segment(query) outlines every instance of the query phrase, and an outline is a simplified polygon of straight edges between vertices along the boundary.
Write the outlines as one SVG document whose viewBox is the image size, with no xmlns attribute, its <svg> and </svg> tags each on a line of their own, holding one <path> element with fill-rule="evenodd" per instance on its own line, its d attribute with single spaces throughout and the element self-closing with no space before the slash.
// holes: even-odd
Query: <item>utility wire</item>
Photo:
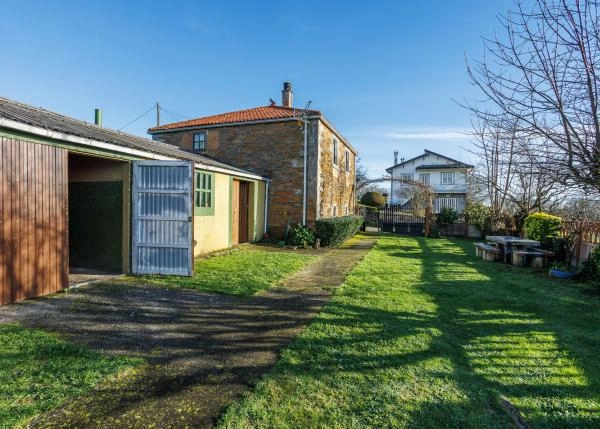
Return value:
<svg viewBox="0 0 600 429">
<path fill-rule="evenodd" d="M 133 120 L 125 125 L 118 129 L 120 131 L 126 128 L 140 119 L 149 113 L 156 108 L 156 105 L 154 103 L 149 109 Z"/>
<path fill-rule="evenodd" d="M 190 118 L 183 115 L 181 115 L 166 109 L 161 106 L 160 105 L 160 109 L 166 113 L 170 115 L 174 118 L 177 119 L 179 118 L 185 120 L 189 119 Z"/>
</svg>

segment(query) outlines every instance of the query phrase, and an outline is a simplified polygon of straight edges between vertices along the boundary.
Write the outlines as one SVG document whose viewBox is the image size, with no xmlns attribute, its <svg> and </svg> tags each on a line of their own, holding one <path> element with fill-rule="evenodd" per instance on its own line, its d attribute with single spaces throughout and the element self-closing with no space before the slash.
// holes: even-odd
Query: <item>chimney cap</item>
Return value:
<svg viewBox="0 0 600 429">
<path fill-rule="evenodd" d="M 291 91 L 292 87 L 292 83 L 288 81 L 285 81 L 283 84 L 284 89 L 290 89 Z"/>
</svg>

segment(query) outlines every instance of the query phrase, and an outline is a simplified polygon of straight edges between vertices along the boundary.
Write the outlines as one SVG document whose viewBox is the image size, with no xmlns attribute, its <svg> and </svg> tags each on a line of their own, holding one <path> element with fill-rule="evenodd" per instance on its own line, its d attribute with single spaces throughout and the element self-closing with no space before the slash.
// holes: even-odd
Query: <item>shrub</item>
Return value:
<svg viewBox="0 0 600 429">
<path fill-rule="evenodd" d="M 370 192 L 366 192 L 360 199 L 361 204 L 374 207 L 383 207 L 386 203 L 386 199 L 381 193 L 374 191 Z"/>
<path fill-rule="evenodd" d="M 436 222 L 439 227 L 443 228 L 454 223 L 458 220 L 459 216 L 457 212 L 451 208 L 445 206 L 436 216 Z"/>
<path fill-rule="evenodd" d="M 340 244 L 357 233 L 364 221 L 363 216 L 350 215 L 352 216 L 347 216 L 331 218 L 324 218 L 316 221 L 316 237 L 320 239 L 322 246 L 336 246 Z"/>
<path fill-rule="evenodd" d="M 561 218 L 547 213 L 540 212 L 528 215 L 525 219 L 524 226 L 527 238 L 539 241 L 543 241 L 549 238 L 559 236 L 561 225 Z"/>
<path fill-rule="evenodd" d="M 466 207 L 465 212 L 465 216 L 469 223 L 478 227 L 479 227 L 483 234 L 483 232 L 491 228 L 491 211 L 490 207 L 488 207 L 481 203 L 469 203 Z"/>
<path fill-rule="evenodd" d="M 600 247 L 597 247 L 592 250 L 588 261 L 581 262 L 577 268 L 578 277 L 585 279 L 591 282 L 592 285 L 598 289 L 600 289 Z"/>
<path fill-rule="evenodd" d="M 291 230 L 289 240 L 292 245 L 305 247 L 309 245 L 313 245 L 315 241 L 315 236 L 313 232 L 309 229 L 297 223 Z"/>
</svg>

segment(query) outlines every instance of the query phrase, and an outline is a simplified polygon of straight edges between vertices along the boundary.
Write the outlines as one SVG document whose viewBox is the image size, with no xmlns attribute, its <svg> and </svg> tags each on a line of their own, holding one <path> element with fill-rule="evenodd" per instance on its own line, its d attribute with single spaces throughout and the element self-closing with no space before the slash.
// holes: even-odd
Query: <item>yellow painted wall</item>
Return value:
<svg viewBox="0 0 600 429">
<path fill-rule="evenodd" d="M 194 256 L 199 256 L 217 250 L 229 247 L 230 207 L 230 178 L 227 174 L 215 173 L 214 177 L 215 183 L 213 194 L 213 199 L 215 206 L 214 215 L 208 216 L 194 216 L 194 238 L 195 242 L 194 251 Z"/>
<path fill-rule="evenodd" d="M 259 241 L 263 238 L 264 232 L 264 211 L 266 182 L 261 181 L 257 181 L 255 185 L 256 187 L 256 222 L 255 235 L 254 240 Z M 252 231 L 252 229 L 249 230 Z"/>
<path fill-rule="evenodd" d="M 215 172 L 215 188 L 213 192 L 213 199 L 215 206 L 214 216 L 194 216 L 194 238 L 195 242 L 194 251 L 194 257 L 230 247 L 231 229 L 231 196 L 233 183 L 229 175 Z M 250 186 L 249 219 L 248 229 L 249 233 L 248 241 L 257 241 L 263 239 L 264 227 L 265 182 L 259 181 L 252 181 Z"/>
</svg>

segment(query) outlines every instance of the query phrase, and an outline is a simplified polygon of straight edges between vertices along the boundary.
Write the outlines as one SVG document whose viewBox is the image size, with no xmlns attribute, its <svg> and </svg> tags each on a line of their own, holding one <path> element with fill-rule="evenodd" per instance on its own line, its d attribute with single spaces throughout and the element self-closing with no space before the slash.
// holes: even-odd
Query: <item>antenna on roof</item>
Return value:
<svg viewBox="0 0 600 429">
<path fill-rule="evenodd" d="M 160 126 L 160 105 L 158 101 L 156 103 L 156 125 L 157 127 Z"/>
</svg>

